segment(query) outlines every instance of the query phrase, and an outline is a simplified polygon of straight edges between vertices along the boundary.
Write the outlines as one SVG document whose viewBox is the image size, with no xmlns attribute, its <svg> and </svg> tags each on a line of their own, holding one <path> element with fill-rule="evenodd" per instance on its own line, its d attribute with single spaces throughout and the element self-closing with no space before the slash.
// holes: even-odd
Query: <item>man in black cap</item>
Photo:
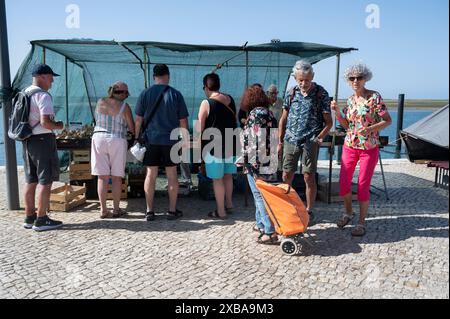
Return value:
<svg viewBox="0 0 450 319">
<path fill-rule="evenodd" d="M 52 97 L 48 92 L 52 85 L 55 76 L 59 76 L 47 65 L 43 64 L 35 65 L 32 71 L 33 83 L 25 91 L 30 98 L 30 105 L 29 122 L 33 130 L 32 136 L 23 142 L 23 153 L 25 177 L 26 183 L 25 185 L 24 196 L 26 215 L 24 226 L 27 229 L 32 229 L 36 231 L 40 231 L 51 230 L 62 226 L 62 222 L 50 219 L 47 215 L 50 199 L 51 187 L 53 182 L 59 180 L 59 160 L 57 155 L 56 142 L 56 137 L 52 130 L 59 129 L 63 129 L 64 125 L 62 121 L 56 122 L 54 119 L 55 115 L 53 105 Z M 36 191 L 38 195 L 38 205 L 36 214 L 35 197 Z"/>
<path fill-rule="evenodd" d="M 154 77 L 155 85 L 142 92 L 138 99 L 136 106 L 136 136 L 139 136 L 142 131 L 147 151 L 144 157 L 143 163 L 147 168 L 147 174 L 144 186 L 147 207 L 146 214 L 147 221 L 151 221 L 155 219 L 154 206 L 154 194 L 156 181 L 159 166 L 165 167 L 168 180 L 169 206 L 167 219 L 172 220 L 182 217 L 182 212 L 177 209 L 178 185 L 177 165 L 171 157 L 171 149 L 179 141 L 170 139 L 172 131 L 179 128 L 188 129 L 188 118 L 189 114 L 183 97 L 180 92 L 169 86 L 170 76 L 169 68 L 164 64 L 157 64 L 154 68 Z"/>
</svg>

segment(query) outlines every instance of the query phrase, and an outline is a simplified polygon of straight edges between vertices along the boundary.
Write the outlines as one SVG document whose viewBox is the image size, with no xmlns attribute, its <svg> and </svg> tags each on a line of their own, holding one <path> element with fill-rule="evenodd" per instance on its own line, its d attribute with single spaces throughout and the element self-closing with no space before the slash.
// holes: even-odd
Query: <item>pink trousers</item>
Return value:
<svg viewBox="0 0 450 319">
<path fill-rule="evenodd" d="M 358 201 L 365 202 L 370 200 L 370 187 L 375 168 L 378 162 L 379 156 L 379 151 L 378 147 L 370 150 L 363 150 L 350 148 L 344 145 L 341 162 L 340 181 L 340 196 L 348 195 L 351 191 L 352 180 L 356 166 L 359 160 L 360 168 L 358 179 Z"/>
</svg>

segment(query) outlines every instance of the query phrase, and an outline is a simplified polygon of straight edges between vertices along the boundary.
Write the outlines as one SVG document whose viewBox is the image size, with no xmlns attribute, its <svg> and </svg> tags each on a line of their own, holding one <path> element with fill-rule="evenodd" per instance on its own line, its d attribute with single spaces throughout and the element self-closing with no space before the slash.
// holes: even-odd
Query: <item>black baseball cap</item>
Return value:
<svg viewBox="0 0 450 319">
<path fill-rule="evenodd" d="M 32 70 L 32 76 L 43 75 L 47 74 L 51 74 L 56 77 L 60 75 L 53 72 L 53 71 L 48 65 L 44 64 L 37 64 L 39 65 L 35 65 Z"/>
<path fill-rule="evenodd" d="M 153 71 L 153 75 L 156 77 L 167 75 L 169 75 L 170 74 L 168 66 L 165 64 L 156 64 L 154 67 Z"/>
</svg>

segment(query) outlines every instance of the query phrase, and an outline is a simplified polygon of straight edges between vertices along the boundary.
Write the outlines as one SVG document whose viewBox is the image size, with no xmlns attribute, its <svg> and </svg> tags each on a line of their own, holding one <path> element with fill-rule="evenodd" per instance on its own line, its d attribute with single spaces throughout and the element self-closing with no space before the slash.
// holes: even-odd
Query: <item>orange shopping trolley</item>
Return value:
<svg viewBox="0 0 450 319">
<path fill-rule="evenodd" d="M 281 238 L 280 247 L 284 254 L 291 255 L 299 254 L 302 250 L 302 240 L 307 229 L 309 221 L 309 216 L 305 206 L 295 190 L 287 184 L 276 184 L 268 183 L 260 179 L 256 179 L 256 185 L 263 198 L 266 209 L 271 220 L 275 227 L 276 232 Z"/>
</svg>

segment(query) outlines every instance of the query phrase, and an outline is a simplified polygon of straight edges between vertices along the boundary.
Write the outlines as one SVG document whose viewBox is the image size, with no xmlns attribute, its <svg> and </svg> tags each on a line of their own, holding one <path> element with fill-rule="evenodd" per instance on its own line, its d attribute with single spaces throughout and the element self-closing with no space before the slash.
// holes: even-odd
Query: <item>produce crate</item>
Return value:
<svg viewBox="0 0 450 319">
<path fill-rule="evenodd" d="M 67 212 L 77 207 L 86 203 L 86 186 L 74 186 L 66 184 L 61 186 L 56 187 L 51 190 L 50 201 L 50 210 L 55 211 L 60 211 Z"/>
<path fill-rule="evenodd" d="M 93 178 L 91 174 L 91 165 L 90 163 L 84 164 L 76 163 L 72 163 L 69 168 L 69 173 L 70 179 L 71 181 L 86 180 L 90 180 Z"/>
<path fill-rule="evenodd" d="M 91 158 L 90 154 L 90 150 L 76 150 L 72 151 L 72 158 L 73 162 L 77 164 L 86 163 L 90 163 Z"/>
<path fill-rule="evenodd" d="M 122 188 L 121 195 L 120 199 L 127 199 L 128 197 L 128 183 L 126 179 L 123 179 L 122 184 Z M 109 184 L 108 187 L 107 198 L 108 200 L 112 200 L 113 199 L 112 192 L 112 184 Z"/>
<path fill-rule="evenodd" d="M 138 186 L 143 188 L 144 183 L 146 178 L 146 174 L 138 174 L 140 175 L 134 174 L 128 174 L 128 184 L 131 186 Z"/>
<path fill-rule="evenodd" d="M 56 139 L 57 149 L 60 150 L 83 150 L 90 149 L 91 145 L 91 139 L 64 139 L 58 138 Z"/>
</svg>

